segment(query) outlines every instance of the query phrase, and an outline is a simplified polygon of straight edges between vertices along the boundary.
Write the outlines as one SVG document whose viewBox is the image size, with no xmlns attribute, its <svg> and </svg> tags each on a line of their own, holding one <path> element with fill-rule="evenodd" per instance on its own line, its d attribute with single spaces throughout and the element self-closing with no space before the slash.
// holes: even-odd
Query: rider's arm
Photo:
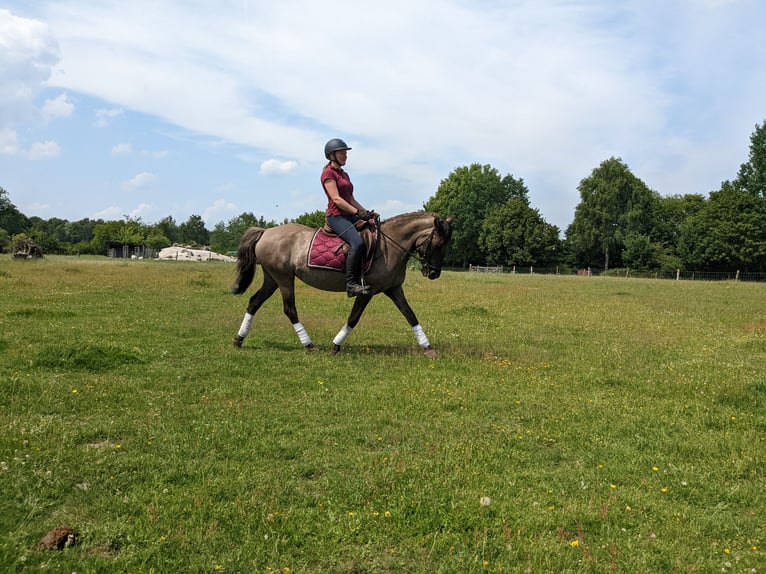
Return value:
<svg viewBox="0 0 766 574">
<path fill-rule="evenodd" d="M 326 192 L 331 201 L 342 211 L 349 214 L 355 214 L 359 211 L 366 211 L 353 197 L 351 202 L 346 201 L 341 197 L 337 186 L 337 182 L 333 179 L 326 179 L 323 183 Z"/>
</svg>

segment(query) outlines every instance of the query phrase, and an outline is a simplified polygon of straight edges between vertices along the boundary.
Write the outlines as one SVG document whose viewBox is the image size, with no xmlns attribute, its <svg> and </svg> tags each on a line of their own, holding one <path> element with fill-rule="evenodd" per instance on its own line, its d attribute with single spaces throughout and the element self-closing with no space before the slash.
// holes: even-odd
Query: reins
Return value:
<svg viewBox="0 0 766 574">
<path fill-rule="evenodd" d="M 440 272 L 440 269 L 431 265 L 428 260 L 430 253 L 435 230 L 432 230 L 430 235 L 427 241 L 428 245 L 425 256 L 420 255 L 418 250 L 420 246 L 416 245 L 411 249 L 407 249 L 382 230 L 380 223 L 376 221 L 378 230 L 381 236 L 385 238 L 402 251 L 407 253 L 414 258 L 423 266 Z"/>
</svg>

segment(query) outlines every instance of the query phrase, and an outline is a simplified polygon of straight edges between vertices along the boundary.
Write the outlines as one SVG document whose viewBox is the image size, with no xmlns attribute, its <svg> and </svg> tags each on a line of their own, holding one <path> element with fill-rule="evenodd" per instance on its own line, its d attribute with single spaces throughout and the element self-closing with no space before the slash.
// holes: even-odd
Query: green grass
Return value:
<svg viewBox="0 0 766 574">
<path fill-rule="evenodd" d="M 420 353 L 410 328 L 388 299 L 376 298 L 338 357 L 329 356 L 330 345 L 352 305 L 345 296 L 298 287 L 297 298 L 301 320 L 322 352 L 305 353 L 275 296 L 263 306 L 242 349 L 231 347 L 248 299 L 229 295 L 232 265 L 49 257 L 39 261 L 0 261 L 0 570 L 67 572 L 332 572 L 337 573 L 452 572 L 763 572 L 766 564 L 766 288 L 763 284 L 449 273 L 432 283 L 411 272 L 404 287 L 440 359 L 432 361 Z M 36 550 L 36 542 L 52 528 L 66 524 L 82 533 L 77 546 L 58 552 Z"/>
</svg>

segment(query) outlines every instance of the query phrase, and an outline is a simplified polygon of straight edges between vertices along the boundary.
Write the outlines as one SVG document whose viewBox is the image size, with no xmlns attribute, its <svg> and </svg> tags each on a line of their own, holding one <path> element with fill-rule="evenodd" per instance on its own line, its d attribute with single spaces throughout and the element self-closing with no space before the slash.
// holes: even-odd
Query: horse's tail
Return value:
<svg viewBox="0 0 766 574">
<path fill-rule="evenodd" d="M 235 283 L 231 288 L 231 292 L 236 295 L 244 294 L 252 282 L 256 271 L 256 245 L 266 229 L 256 227 L 251 227 L 243 235 L 238 246 L 237 257 L 237 275 Z"/>
</svg>

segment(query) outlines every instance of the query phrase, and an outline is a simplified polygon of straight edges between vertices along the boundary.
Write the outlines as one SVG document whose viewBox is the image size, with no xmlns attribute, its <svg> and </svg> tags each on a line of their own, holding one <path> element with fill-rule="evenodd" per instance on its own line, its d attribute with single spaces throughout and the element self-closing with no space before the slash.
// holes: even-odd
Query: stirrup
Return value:
<svg viewBox="0 0 766 574">
<path fill-rule="evenodd" d="M 347 297 L 355 297 L 359 295 L 368 295 L 370 291 L 370 287 L 365 285 L 354 283 L 346 286 Z"/>
</svg>

